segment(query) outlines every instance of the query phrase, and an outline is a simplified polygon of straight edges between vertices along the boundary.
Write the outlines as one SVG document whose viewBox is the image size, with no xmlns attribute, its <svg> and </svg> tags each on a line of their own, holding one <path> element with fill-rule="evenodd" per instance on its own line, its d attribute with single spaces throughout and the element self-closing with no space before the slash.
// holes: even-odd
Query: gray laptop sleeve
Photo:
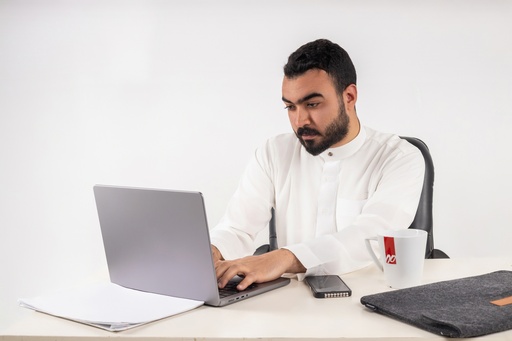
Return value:
<svg viewBox="0 0 512 341">
<path fill-rule="evenodd" d="M 442 336 L 464 338 L 484 335 L 512 329 L 512 271 L 498 271 L 482 275 L 441 282 L 371 295 L 363 296 L 360 301 L 365 306 L 377 312 Z"/>
</svg>

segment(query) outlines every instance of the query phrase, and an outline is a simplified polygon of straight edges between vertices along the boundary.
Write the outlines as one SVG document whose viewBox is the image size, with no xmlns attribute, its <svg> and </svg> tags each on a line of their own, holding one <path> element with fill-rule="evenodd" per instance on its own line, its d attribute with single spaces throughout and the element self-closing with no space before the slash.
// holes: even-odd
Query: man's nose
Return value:
<svg viewBox="0 0 512 341">
<path fill-rule="evenodd" d="M 297 127 L 302 127 L 308 124 L 310 124 L 310 121 L 309 114 L 307 110 L 303 108 L 297 108 L 296 111 L 295 123 Z"/>
</svg>

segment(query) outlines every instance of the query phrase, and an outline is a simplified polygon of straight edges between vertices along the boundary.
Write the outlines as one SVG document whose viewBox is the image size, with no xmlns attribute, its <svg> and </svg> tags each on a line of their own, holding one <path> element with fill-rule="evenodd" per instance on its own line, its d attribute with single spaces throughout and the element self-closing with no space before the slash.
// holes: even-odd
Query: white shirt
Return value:
<svg viewBox="0 0 512 341">
<path fill-rule="evenodd" d="M 425 164 L 421 151 L 396 135 L 381 133 L 362 126 L 356 139 L 342 146 L 328 149 L 316 157 L 308 153 L 293 133 L 280 135 L 270 139 L 256 152 L 245 172 L 222 220 L 211 232 L 211 241 L 219 250 L 225 259 L 235 259 L 254 253 L 254 239 L 259 232 L 267 228 L 271 213 L 274 206 L 278 245 L 293 252 L 307 270 L 305 275 L 340 274 L 356 270 L 369 264 L 371 260 L 365 246 L 364 238 L 375 236 L 380 231 L 387 229 L 395 230 L 408 228 L 415 216 L 423 183 Z"/>
</svg>

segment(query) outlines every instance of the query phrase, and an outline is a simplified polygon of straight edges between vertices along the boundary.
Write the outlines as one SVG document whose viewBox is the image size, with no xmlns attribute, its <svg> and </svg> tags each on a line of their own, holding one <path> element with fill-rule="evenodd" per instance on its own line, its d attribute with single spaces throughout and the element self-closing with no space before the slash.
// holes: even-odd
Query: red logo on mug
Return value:
<svg viewBox="0 0 512 341">
<path fill-rule="evenodd" d="M 395 249 L 394 238 L 392 237 L 384 237 L 384 244 L 386 263 L 389 264 L 396 264 L 396 258 Z"/>
</svg>

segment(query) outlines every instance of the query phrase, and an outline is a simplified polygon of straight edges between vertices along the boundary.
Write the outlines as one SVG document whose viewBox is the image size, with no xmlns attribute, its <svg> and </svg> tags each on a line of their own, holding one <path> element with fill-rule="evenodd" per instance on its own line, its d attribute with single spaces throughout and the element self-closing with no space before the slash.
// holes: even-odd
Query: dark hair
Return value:
<svg viewBox="0 0 512 341">
<path fill-rule="evenodd" d="M 356 84 L 356 72 L 353 64 L 347 52 L 337 44 L 325 39 L 320 39 L 307 43 L 299 48 L 289 56 L 287 64 L 284 67 L 284 73 L 287 78 L 294 78 L 300 76 L 310 69 L 320 69 L 325 71 L 332 79 L 337 91 L 341 94 L 349 84 Z"/>
</svg>

